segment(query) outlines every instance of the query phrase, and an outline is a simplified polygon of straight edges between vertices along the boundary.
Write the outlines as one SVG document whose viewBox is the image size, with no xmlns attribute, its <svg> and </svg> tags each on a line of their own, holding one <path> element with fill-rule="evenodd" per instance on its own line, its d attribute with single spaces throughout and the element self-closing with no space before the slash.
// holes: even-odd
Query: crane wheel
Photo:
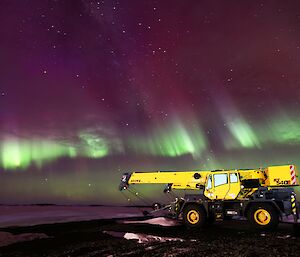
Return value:
<svg viewBox="0 0 300 257">
<path fill-rule="evenodd" d="M 200 205 L 196 204 L 189 204 L 185 206 L 183 210 L 183 221 L 186 226 L 190 228 L 198 228 L 203 227 L 206 223 L 206 214 L 204 210 Z"/>
<path fill-rule="evenodd" d="M 255 204 L 251 206 L 248 212 L 248 219 L 251 225 L 255 228 L 261 230 L 271 230 L 275 229 L 278 225 L 279 221 L 279 216 L 277 210 L 270 204 L 263 203 L 261 204 Z"/>
</svg>

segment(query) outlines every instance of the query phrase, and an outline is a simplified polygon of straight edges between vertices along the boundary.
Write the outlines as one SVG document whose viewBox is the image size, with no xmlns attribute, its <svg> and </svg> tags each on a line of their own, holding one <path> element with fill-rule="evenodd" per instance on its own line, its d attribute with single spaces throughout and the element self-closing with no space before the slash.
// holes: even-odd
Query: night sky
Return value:
<svg viewBox="0 0 300 257">
<path fill-rule="evenodd" d="M 147 1 L 135 0 L 125 1 L 43 0 L 0 0 L 0 203 L 98 203 L 125 203 L 117 189 L 122 172 L 138 170 L 168 170 L 254 168 L 293 163 L 300 166 L 300 1 L 211 1 L 189 0 Z"/>
</svg>

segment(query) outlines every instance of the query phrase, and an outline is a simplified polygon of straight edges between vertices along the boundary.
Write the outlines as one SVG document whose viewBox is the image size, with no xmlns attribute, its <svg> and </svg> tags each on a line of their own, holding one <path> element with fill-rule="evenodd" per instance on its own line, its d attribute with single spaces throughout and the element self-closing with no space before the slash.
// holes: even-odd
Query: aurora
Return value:
<svg viewBox="0 0 300 257">
<path fill-rule="evenodd" d="M 300 41 L 298 3 L 291 1 L 214 1 L 116 1 L 40 1 L 0 1 L 0 54 L 0 203 L 96 203 L 121 201 L 115 186 L 122 173 L 127 171 L 168 170 L 244 169 L 289 164 L 300 165 L 300 75 L 298 65 Z"/>
</svg>

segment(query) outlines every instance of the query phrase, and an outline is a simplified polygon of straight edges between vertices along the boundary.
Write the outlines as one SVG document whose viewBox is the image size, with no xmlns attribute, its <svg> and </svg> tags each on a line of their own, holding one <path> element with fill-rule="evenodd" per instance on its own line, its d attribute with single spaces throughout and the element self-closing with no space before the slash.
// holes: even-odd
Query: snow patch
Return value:
<svg viewBox="0 0 300 257">
<path fill-rule="evenodd" d="M 137 240 L 139 244 L 140 243 L 158 242 L 169 242 L 176 241 L 183 242 L 186 240 L 179 238 L 163 237 L 151 235 L 136 233 L 131 233 L 127 232 L 126 234 L 125 232 L 124 238 L 128 240 Z"/>
<path fill-rule="evenodd" d="M 158 225 L 168 227 L 172 226 L 176 226 L 180 225 L 177 221 L 173 219 L 169 219 L 164 217 L 156 217 L 158 218 L 154 218 L 140 221 L 132 221 L 126 220 L 121 223 L 130 224 L 135 224 L 140 223 L 145 224 Z"/>
<path fill-rule="evenodd" d="M 291 235 L 284 235 L 282 236 L 277 236 L 277 238 L 282 239 L 287 239 L 291 237 Z"/>
</svg>

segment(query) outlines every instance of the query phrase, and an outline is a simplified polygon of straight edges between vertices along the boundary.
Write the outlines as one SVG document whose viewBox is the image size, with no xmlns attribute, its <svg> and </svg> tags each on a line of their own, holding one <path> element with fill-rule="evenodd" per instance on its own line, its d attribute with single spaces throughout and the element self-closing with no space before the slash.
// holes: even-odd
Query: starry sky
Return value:
<svg viewBox="0 0 300 257">
<path fill-rule="evenodd" d="M 96 1 L 74 0 L 0 0 L 0 203 L 59 203 L 80 204 L 123 203 L 117 189 L 122 172 L 138 170 L 169 170 L 254 168 L 293 163 L 300 166 L 300 5 L 299 1 L 238 1 L 180 0 L 118 1 L 112 0 Z"/>
</svg>

